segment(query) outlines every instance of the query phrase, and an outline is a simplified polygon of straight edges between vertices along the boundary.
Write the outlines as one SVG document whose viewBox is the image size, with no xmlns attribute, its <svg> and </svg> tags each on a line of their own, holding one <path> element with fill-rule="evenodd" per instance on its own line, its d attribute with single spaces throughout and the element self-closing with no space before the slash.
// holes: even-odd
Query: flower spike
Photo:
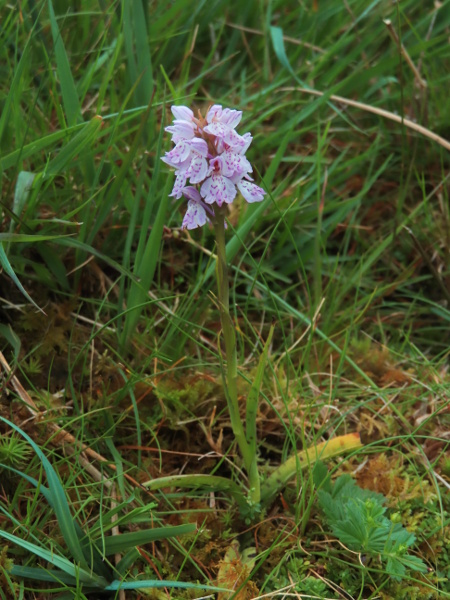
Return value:
<svg viewBox="0 0 450 600">
<path fill-rule="evenodd" d="M 199 110 L 197 118 L 191 109 L 185 106 L 172 106 L 171 110 L 174 117 L 173 124 L 165 128 L 171 134 L 174 148 L 161 159 L 174 169 L 176 177 L 171 196 L 178 199 L 184 196 L 188 201 L 188 207 L 182 224 L 182 228 L 193 229 L 202 226 L 215 216 L 214 206 L 221 207 L 225 204 L 231 204 L 239 191 L 248 203 L 259 202 L 264 199 L 265 191 L 251 181 L 250 174 L 253 170 L 245 154 L 252 141 L 251 133 L 240 135 L 235 130 L 242 118 L 242 112 L 234 109 L 224 108 L 220 105 L 210 105 L 204 118 Z"/>
</svg>

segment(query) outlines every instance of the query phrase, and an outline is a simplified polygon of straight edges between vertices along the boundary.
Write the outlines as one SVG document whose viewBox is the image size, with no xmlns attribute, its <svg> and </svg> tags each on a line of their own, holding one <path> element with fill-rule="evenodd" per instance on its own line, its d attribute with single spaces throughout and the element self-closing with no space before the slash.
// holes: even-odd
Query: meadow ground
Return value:
<svg viewBox="0 0 450 600">
<path fill-rule="evenodd" d="M 2 179 L 0 247 L 0 538 L 0 598 L 130 598 L 307 598 L 409 600 L 450 598 L 450 458 L 449 454 L 450 212 L 448 192 L 450 136 L 450 2 L 335 0 L 170 1 L 0 0 L 0 171 Z M 160 159 L 170 148 L 171 105 L 183 105 L 205 112 L 213 103 L 244 111 L 237 131 L 254 135 L 248 154 L 256 183 L 266 189 L 265 201 L 248 205 L 240 196 L 230 205 L 226 235 L 231 317 L 236 342 L 238 415 L 231 414 L 221 320 L 223 311 L 215 277 L 216 242 L 213 228 L 181 229 L 186 200 L 169 198 L 175 175 Z M 237 444 L 235 421 L 241 419 L 247 438 Z"/>
</svg>

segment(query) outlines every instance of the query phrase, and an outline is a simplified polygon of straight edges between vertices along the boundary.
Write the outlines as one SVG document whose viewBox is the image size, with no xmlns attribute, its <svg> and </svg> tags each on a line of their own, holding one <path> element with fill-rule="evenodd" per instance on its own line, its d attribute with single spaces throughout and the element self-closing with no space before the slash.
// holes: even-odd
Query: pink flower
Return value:
<svg viewBox="0 0 450 600">
<path fill-rule="evenodd" d="M 174 115 L 175 119 L 187 121 L 192 121 L 194 117 L 194 114 L 192 110 L 187 107 L 183 106 L 172 106 L 171 109 L 172 114 Z"/>
<path fill-rule="evenodd" d="M 206 213 L 206 211 L 200 195 L 196 188 L 189 186 L 183 189 L 183 194 L 188 200 L 188 207 L 182 223 L 182 228 L 193 229 L 203 226 L 209 219 Z"/>
<path fill-rule="evenodd" d="M 199 183 L 205 179 L 209 171 L 209 166 L 206 158 L 208 155 L 208 146 L 205 140 L 197 138 L 190 140 L 182 140 L 178 142 L 174 149 L 161 158 L 165 163 L 177 169 L 177 174 L 181 172 L 185 173 L 186 177 L 190 178 L 191 183 Z"/>
<path fill-rule="evenodd" d="M 195 135 L 195 125 L 193 122 L 189 122 L 181 120 L 175 120 L 172 126 L 165 127 L 165 131 L 166 131 L 172 134 L 172 139 L 175 144 L 177 144 L 181 141 L 193 139 Z"/>
<path fill-rule="evenodd" d="M 223 174 L 228 177 L 231 177 L 235 175 L 239 175 L 240 176 L 252 172 L 252 168 L 249 162 L 246 157 L 241 154 L 237 153 L 230 149 L 229 149 L 224 152 L 221 155 L 223 167 Z"/>
<path fill-rule="evenodd" d="M 239 191 L 248 203 L 258 202 L 264 200 L 265 190 L 251 182 L 252 167 L 245 154 L 252 141 L 251 133 L 240 134 L 235 131 L 242 118 L 242 112 L 234 109 L 224 108 L 220 105 L 213 105 L 208 110 L 205 118 L 199 114 L 197 119 L 192 110 L 185 106 L 173 106 L 171 110 L 175 118 L 171 126 L 166 127 L 175 145 L 162 159 L 165 163 L 174 168 L 176 177 L 171 196 L 178 199 L 183 196 L 188 199 L 188 205 L 182 224 L 183 228 L 192 229 L 202 226 L 211 218 L 215 217 L 213 205 L 220 207 L 233 201 Z"/>
<path fill-rule="evenodd" d="M 241 180 L 241 181 L 237 183 L 237 187 L 246 201 L 250 203 L 262 201 L 264 199 L 265 191 L 260 187 L 245 180 Z"/>
<path fill-rule="evenodd" d="M 170 196 L 176 199 L 180 199 L 183 194 L 183 190 L 185 187 L 187 179 L 186 171 L 176 171 L 176 177 L 174 185 L 172 192 Z"/>
<path fill-rule="evenodd" d="M 238 125 L 242 117 L 242 111 L 239 111 L 226 108 L 227 109 L 222 109 L 222 105 L 213 105 L 209 110 L 206 116 L 207 123 L 220 122 L 224 124 L 233 129 Z"/>
<path fill-rule="evenodd" d="M 205 180 L 200 189 L 200 193 L 206 203 L 211 204 L 215 203 L 220 207 L 224 202 L 228 204 L 234 200 L 237 192 L 236 187 L 230 179 L 222 174 L 224 161 L 223 161 L 222 157 L 219 156 L 209 161 L 212 169 L 211 175 Z"/>
<path fill-rule="evenodd" d="M 190 163 L 186 171 L 186 175 L 190 178 L 190 182 L 195 184 L 200 183 L 203 181 L 209 172 L 210 168 L 207 161 L 208 151 L 208 144 L 202 139 L 194 138 L 191 142 L 191 148 Z"/>
<path fill-rule="evenodd" d="M 160 159 L 171 167 L 177 168 L 184 162 L 188 159 L 191 153 L 191 146 L 187 140 L 180 140 L 173 149 Z"/>
<path fill-rule="evenodd" d="M 229 147 L 239 152 L 247 148 L 248 148 L 247 141 L 244 137 L 239 135 L 236 131 L 226 124 L 221 122 L 214 122 L 204 127 L 203 131 L 216 137 L 217 139 L 216 147 L 219 154 L 227 147 Z"/>
</svg>

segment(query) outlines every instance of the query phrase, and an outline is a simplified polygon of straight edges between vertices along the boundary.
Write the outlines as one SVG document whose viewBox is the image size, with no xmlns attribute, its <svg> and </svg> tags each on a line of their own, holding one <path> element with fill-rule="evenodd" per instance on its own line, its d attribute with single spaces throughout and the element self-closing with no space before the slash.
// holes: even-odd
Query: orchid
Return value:
<svg viewBox="0 0 450 600">
<path fill-rule="evenodd" d="M 175 169 L 175 182 L 170 196 L 178 199 L 184 196 L 188 201 L 188 207 L 182 223 L 182 228 L 193 229 L 202 226 L 216 217 L 217 209 L 233 202 L 239 192 L 248 203 L 259 202 L 264 199 L 265 191 L 254 183 L 250 175 L 253 169 L 245 154 L 252 141 L 251 133 L 240 134 L 235 130 L 242 117 L 242 112 L 234 109 L 224 108 L 220 105 L 211 105 L 204 118 L 199 111 L 197 118 L 192 110 L 184 106 L 172 106 L 171 110 L 174 117 L 173 124 L 165 128 L 170 133 L 175 147 L 161 158 L 165 163 Z"/>
<path fill-rule="evenodd" d="M 196 117 L 192 110 L 184 106 L 172 106 L 173 123 L 165 129 L 171 134 L 174 146 L 161 160 L 174 169 L 176 177 L 171 196 L 177 199 L 186 198 L 187 207 L 181 227 L 190 230 L 211 223 L 215 234 L 215 255 L 217 284 L 216 305 L 220 313 L 221 327 L 217 345 L 219 352 L 225 351 L 221 364 L 222 380 L 230 424 L 242 461 L 244 478 L 242 487 L 233 481 L 214 475 L 197 474 L 165 477 L 147 482 L 146 487 L 157 489 L 168 484 L 184 487 L 206 487 L 229 492 L 239 504 L 242 515 L 248 523 L 258 517 L 262 508 L 270 503 L 287 481 L 298 474 L 298 469 L 310 466 L 315 460 L 360 447 L 359 435 L 350 434 L 341 436 L 304 450 L 283 462 L 266 480 L 262 482 L 258 462 L 256 420 L 259 390 L 274 329 L 272 325 L 261 355 L 255 379 L 245 402 L 245 415 L 242 414 L 242 402 L 238 392 L 238 351 L 233 313 L 230 309 L 230 283 L 228 272 L 226 245 L 226 209 L 240 193 L 247 203 L 262 202 L 266 192 L 252 181 L 253 169 L 245 154 L 252 141 L 251 133 L 239 134 L 236 130 L 243 112 L 213 104 L 203 117 L 199 111 Z"/>
<path fill-rule="evenodd" d="M 247 426 L 241 419 L 237 383 L 237 366 L 236 335 L 233 321 L 230 311 L 229 289 L 225 237 L 227 206 L 233 202 L 239 193 L 249 203 L 259 202 L 264 199 L 265 191 L 254 183 L 251 174 L 254 170 L 245 155 L 253 139 L 250 133 L 239 134 L 236 129 L 242 119 L 242 112 L 219 105 L 211 105 L 203 117 L 199 110 L 197 116 L 187 106 L 175 106 L 171 108 L 174 120 L 165 130 L 171 134 L 174 147 L 162 157 L 163 161 L 175 170 L 175 182 L 170 196 L 179 199 L 183 196 L 187 201 L 187 207 L 181 227 L 190 230 L 210 224 L 214 227 L 216 242 L 217 299 L 220 312 L 226 361 L 222 376 L 232 429 L 247 472 L 249 489 L 248 506 L 258 510 L 261 489 L 257 463 L 255 431 L 249 435 L 254 442 L 247 438 Z M 243 495 L 238 491 L 238 498 Z"/>
</svg>

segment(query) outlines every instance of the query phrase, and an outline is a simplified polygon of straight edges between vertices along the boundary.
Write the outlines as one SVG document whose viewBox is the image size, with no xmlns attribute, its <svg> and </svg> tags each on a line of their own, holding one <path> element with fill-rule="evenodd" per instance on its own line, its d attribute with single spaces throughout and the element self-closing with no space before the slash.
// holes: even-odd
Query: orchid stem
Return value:
<svg viewBox="0 0 450 600">
<path fill-rule="evenodd" d="M 218 290 L 218 299 L 221 318 L 222 332 L 225 344 L 226 370 L 222 371 L 223 377 L 224 389 L 227 401 L 232 430 L 242 456 L 249 479 L 250 497 L 253 501 L 259 502 L 259 475 L 254 468 L 254 457 L 249 446 L 240 413 L 237 388 L 237 360 L 236 337 L 234 324 L 230 314 L 229 299 L 229 287 L 225 239 L 225 220 L 223 211 L 216 211 L 216 217 L 214 221 L 217 254 L 216 271 Z M 257 498 L 251 492 L 258 489 Z"/>
</svg>

